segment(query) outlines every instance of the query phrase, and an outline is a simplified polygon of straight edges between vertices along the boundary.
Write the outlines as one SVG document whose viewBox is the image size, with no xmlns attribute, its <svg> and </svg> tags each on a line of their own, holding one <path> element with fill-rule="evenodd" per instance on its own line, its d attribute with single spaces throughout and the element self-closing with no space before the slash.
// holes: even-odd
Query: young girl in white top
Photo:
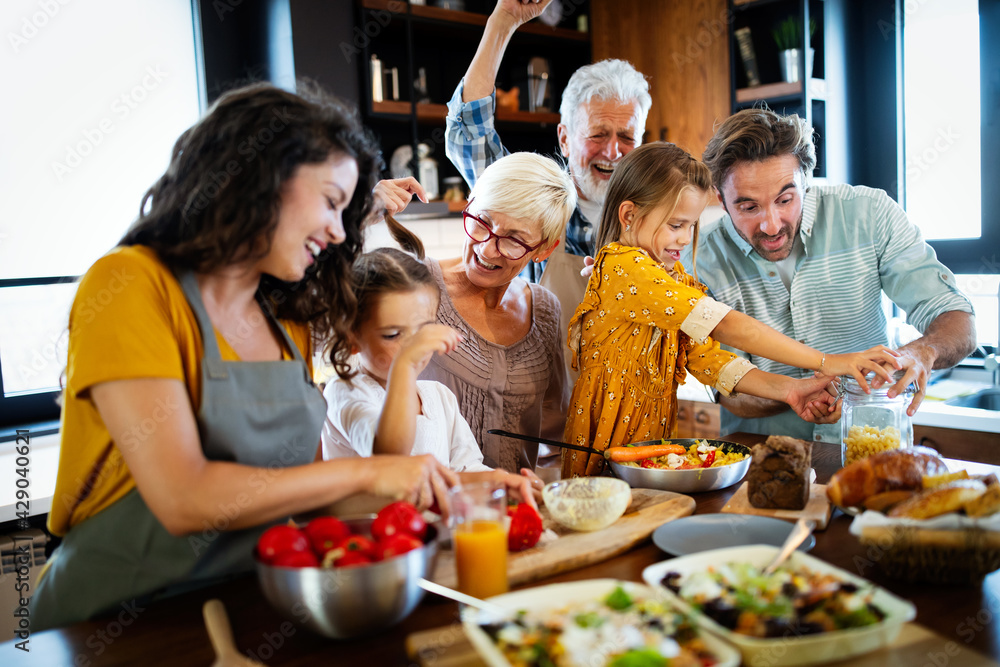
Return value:
<svg viewBox="0 0 1000 667">
<path fill-rule="evenodd" d="M 337 378 L 327 385 L 324 392 L 328 408 L 327 417 L 322 433 L 323 458 L 396 454 L 431 454 L 458 473 L 464 483 L 492 477 L 503 482 L 514 495 L 524 499 L 532 496 L 531 489 L 541 487 L 541 481 L 526 468 L 520 476 L 487 467 L 470 427 L 460 413 L 455 395 L 440 382 L 416 380 L 433 354 L 448 354 L 460 343 L 459 333 L 435 321 L 440 294 L 430 270 L 412 255 L 393 248 L 381 248 L 359 257 L 353 268 L 353 289 L 359 305 L 351 336 L 352 351 L 359 355 L 360 371 L 350 379 Z M 390 229 L 401 243 L 422 255 L 421 243 L 389 218 Z"/>
</svg>

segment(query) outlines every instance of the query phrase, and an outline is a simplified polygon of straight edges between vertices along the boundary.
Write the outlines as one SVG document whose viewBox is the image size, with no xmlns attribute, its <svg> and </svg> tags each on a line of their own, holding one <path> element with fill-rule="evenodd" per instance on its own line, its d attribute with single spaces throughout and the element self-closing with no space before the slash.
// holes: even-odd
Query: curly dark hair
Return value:
<svg viewBox="0 0 1000 667">
<path fill-rule="evenodd" d="M 300 282 L 288 283 L 265 274 L 260 290 L 280 318 L 309 323 L 318 345 L 331 341 L 330 359 L 337 359 L 336 347 L 348 345 L 346 335 L 355 316 L 356 302 L 351 286 L 351 266 L 362 249 L 362 226 L 374 206 L 372 192 L 383 164 L 380 151 L 372 135 L 362 127 L 355 111 L 314 84 L 299 82 L 297 95 L 263 82 L 227 92 L 218 99 L 201 120 L 182 134 L 175 144 L 168 169 L 144 195 L 138 218 L 118 244 L 149 246 L 171 270 L 187 269 L 202 272 L 266 256 L 276 230 L 283 186 L 302 165 L 323 163 L 336 153 L 346 155 L 358 162 L 359 182 L 342 216 L 346 240 L 337 246 L 327 246 Z"/>
</svg>

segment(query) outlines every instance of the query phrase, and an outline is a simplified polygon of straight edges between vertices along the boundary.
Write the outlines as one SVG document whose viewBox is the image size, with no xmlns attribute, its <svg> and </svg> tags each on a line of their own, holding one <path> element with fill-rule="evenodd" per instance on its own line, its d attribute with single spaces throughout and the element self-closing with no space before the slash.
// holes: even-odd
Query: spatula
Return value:
<svg viewBox="0 0 1000 667">
<path fill-rule="evenodd" d="M 213 667 L 224 667 L 259 666 L 263 664 L 250 659 L 239 653 L 235 645 L 231 626 L 223 604 L 219 599 L 210 599 L 203 605 L 203 615 L 207 629 L 216 657 Z"/>
</svg>

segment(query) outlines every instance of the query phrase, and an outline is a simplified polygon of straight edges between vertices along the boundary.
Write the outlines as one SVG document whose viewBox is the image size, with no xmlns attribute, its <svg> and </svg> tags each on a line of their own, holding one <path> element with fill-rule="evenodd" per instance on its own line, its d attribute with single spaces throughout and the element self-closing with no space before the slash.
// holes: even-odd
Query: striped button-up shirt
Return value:
<svg viewBox="0 0 1000 667">
<path fill-rule="evenodd" d="M 446 124 L 446 154 L 462 175 L 471 188 L 486 167 L 509 152 L 503 145 L 495 128 L 495 94 L 469 102 L 462 102 L 464 79 L 459 84 L 449 102 Z M 565 250 L 571 254 L 594 256 L 594 228 L 577 207 L 567 224 Z"/>
<path fill-rule="evenodd" d="M 784 285 L 774 263 L 761 258 L 737 232 L 729 215 L 701 231 L 697 257 L 698 279 L 707 285 L 715 299 L 751 316 L 789 336 L 826 353 L 849 353 L 888 343 L 886 318 L 881 296 L 883 292 L 907 315 L 907 321 L 922 332 L 939 315 L 948 311 L 972 312 L 971 302 L 959 291 L 953 273 L 938 261 L 932 248 L 924 242 L 918 228 L 909 221 L 901 207 L 881 190 L 843 185 L 810 187 L 804 198 L 800 238 L 804 248 L 788 289 Z M 840 442 L 840 425 L 810 425 L 790 410 L 768 418 L 742 419 L 722 410 L 722 433 L 741 431 Z M 808 377 L 812 371 L 794 368 L 759 356 L 742 353 L 762 370 L 793 377 Z M 691 270 L 690 247 L 681 261 Z"/>
</svg>

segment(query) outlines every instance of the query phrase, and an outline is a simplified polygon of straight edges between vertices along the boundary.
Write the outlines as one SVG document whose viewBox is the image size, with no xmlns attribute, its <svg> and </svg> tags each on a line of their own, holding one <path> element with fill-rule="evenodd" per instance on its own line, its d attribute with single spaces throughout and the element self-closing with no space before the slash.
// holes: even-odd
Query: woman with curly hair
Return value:
<svg viewBox="0 0 1000 667">
<path fill-rule="evenodd" d="M 48 527 L 63 539 L 38 583 L 32 602 L 32 629 L 61 626 L 108 612 L 124 601 L 143 603 L 252 568 L 253 545 L 263 529 L 295 513 L 315 509 L 357 492 L 406 499 L 426 508 L 456 481 L 453 474 L 432 457 L 389 456 L 322 461 L 318 450 L 326 403 L 310 379 L 313 345 L 326 344 L 334 360 L 356 312 L 349 270 L 361 248 L 361 223 L 371 211 L 380 158 L 377 147 L 344 105 L 318 91 L 295 94 L 261 83 L 222 95 L 203 119 L 178 138 L 167 170 L 144 196 L 138 220 L 114 249 L 96 262 L 81 280 L 69 319 L 69 346 L 57 482 Z"/>
</svg>

